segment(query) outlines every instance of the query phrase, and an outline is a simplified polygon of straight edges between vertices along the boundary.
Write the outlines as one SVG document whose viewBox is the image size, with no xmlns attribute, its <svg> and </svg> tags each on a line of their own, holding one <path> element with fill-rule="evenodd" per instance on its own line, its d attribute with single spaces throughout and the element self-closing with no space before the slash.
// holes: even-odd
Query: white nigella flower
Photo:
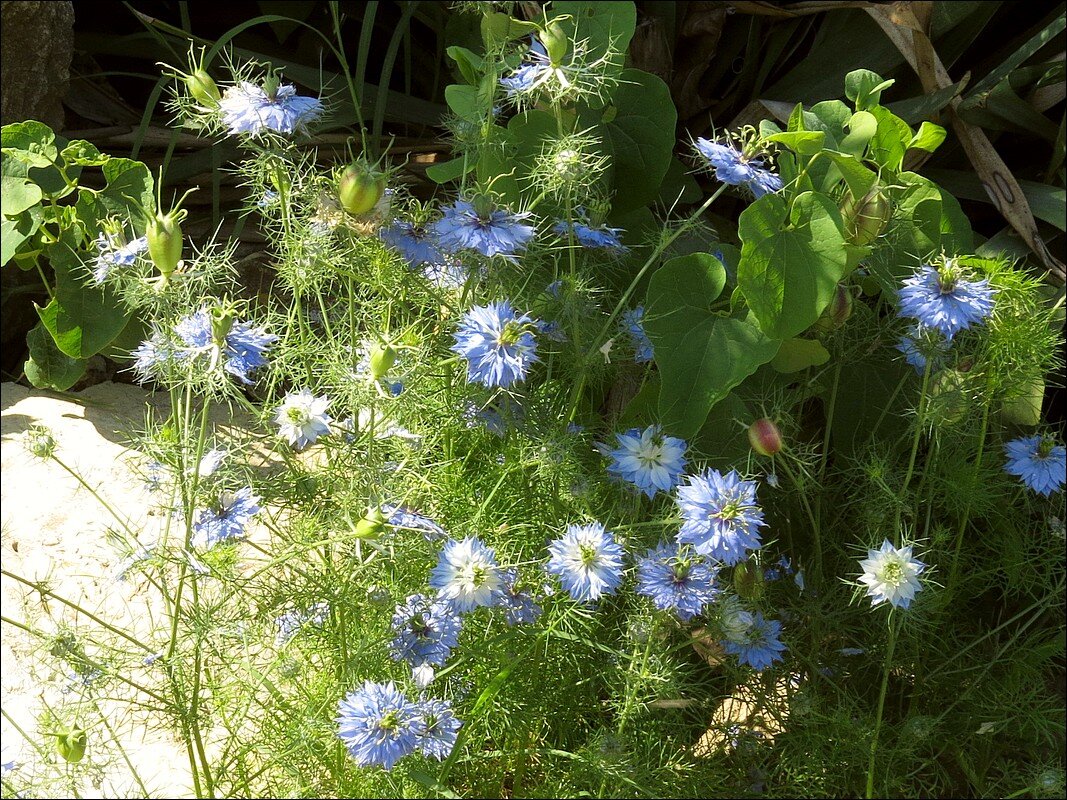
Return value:
<svg viewBox="0 0 1067 800">
<path fill-rule="evenodd" d="M 329 423 L 333 420 L 325 413 L 329 403 L 327 396 L 316 397 L 307 389 L 303 389 L 298 392 L 290 392 L 276 410 L 274 422 L 280 426 L 279 432 L 294 448 L 301 449 L 317 440 L 321 436 L 329 433 Z"/>
<path fill-rule="evenodd" d="M 912 546 L 895 548 L 888 540 L 884 540 L 880 550 L 868 550 L 868 558 L 859 562 L 863 572 L 858 581 L 867 586 L 867 596 L 873 597 L 872 604 L 876 605 L 887 601 L 894 606 L 907 609 L 915 596 L 922 588 L 918 575 L 924 571 L 926 564 L 912 557 Z"/>
<path fill-rule="evenodd" d="M 438 590 L 440 599 L 449 601 L 458 612 L 468 612 L 479 606 L 491 606 L 500 598 L 503 587 L 503 579 L 492 548 L 488 548 L 475 537 L 469 537 L 460 541 L 450 540 L 441 551 L 437 566 L 433 569 L 430 580 L 430 586 Z"/>
</svg>

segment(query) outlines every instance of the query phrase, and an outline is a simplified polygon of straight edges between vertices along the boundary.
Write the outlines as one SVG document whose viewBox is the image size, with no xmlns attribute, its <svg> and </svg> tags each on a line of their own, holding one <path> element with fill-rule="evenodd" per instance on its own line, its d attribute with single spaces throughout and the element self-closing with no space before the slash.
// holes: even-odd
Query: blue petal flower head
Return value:
<svg viewBox="0 0 1067 800">
<path fill-rule="evenodd" d="M 535 233 L 535 228 L 522 222 L 532 216 L 529 212 L 512 213 L 485 203 L 485 207 L 476 209 L 475 204 L 464 200 L 458 200 L 453 204 L 444 208 L 444 217 L 431 226 L 438 238 L 440 246 L 450 253 L 469 248 L 487 257 L 499 255 L 514 261 L 516 254 L 524 251 Z"/>
<path fill-rule="evenodd" d="M 524 380 L 531 364 L 540 360 L 536 354 L 537 344 L 534 334 L 536 323 L 528 314 L 519 315 L 507 300 L 473 308 L 464 315 L 459 329 L 454 335 L 455 343 L 451 350 L 468 360 L 468 382 L 478 382 L 485 386 L 506 388 L 517 382 Z"/>
<path fill-rule="evenodd" d="M 121 237 L 100 233 L 96 242 L 98 255 L 93 274 L 96 286 L 102 284 L 114 266 L 126 267 L 134 264 L 138 256 L 147 250 L 148 245 L 146 237 L 136 238 L 129 242 L 124 242 Z"/>
<path fill-rule="evenodd" d="M 521 589 L 518 579 L 518 570 L 513 567 L 503 570 L 504 588 L 500 605 L 505 609 L 505 620 L 509 626 L 534 623 L 541 615 L 543 610 L 535 600 L 532 594 Z"/>
<path fill-rule="evenodd" d="M 279 85 L 271 97 L 262 87 L 242 80 L 237 85 L 227 88 L 219 103 L 222 119 L 231 134 L 247 134 L 256 136 L 268 130 L 287 135 L 304 128 L 323 113 L 323 105 L 318 99 L 296 95 L 296 88 L 290 84 Z"/>
<path fill-rule="evenodd" d="M 551 71 L 550 59 L 544 46 L 537 37 L 530 34 L 530 49 L 521 65 L 509 75 L 499 80 L 509 97 L 532 89 L 546 78 Z"/>
<path fill-rule="evenodd" d="M 395 635 L 390 646 L 393 660 L 406 660 L 413 668 L 424 665 L 443 666 L 457 643 L 462 625 L 461 619 L 450 603 L 421 594 L 415 594 L 408 597 L 403 604 L 397 606 L 392 619 L 392 628 Z"/>
<path fill-rule="evenodd" d="M 381 506 L 382 513 L 386 516 L 388 524 L 394 527 L 420 531 L 428 542 L 440 538 L 448 537 L 445 529 L 432 519 L 405 508 L 387 503 Z"/>
<path fill-rule="evenodd" d="M 677 537 L 679 544 L 692 544 L 697 552 L 723 562 L 728 565 L 734 565 L 744 560 L 750 550 L 758 549 L 761 545 L 758 528 L 765 525 L 763 513 L 756 501 L 756 482 L 744 480 L 733 470 L 724 476 L 717 469 L 707 469 L 701 475 L 688 478 L 688 484 L 677 489 L 677 502 L 683 517 L 683 523 Z"/>
<path fill-rule="evenodd" d="M 1038 436 L 1020 438 L 1004 444 L 1005 450 L 1008 460 L 1004 469 L 1010 474 L 1019 477 L 1026 486 L 1041 495 L 1048 496 L 1062 488 L 1067 480 L 1067 448 L 1063 445 L 1056 445 L 1051 438 Z"/>
<path fill-rule="evenodd" d="M 466 613 L 480 606 L 492 606 L 498 602 L 503 585 L 503 578 L 492 548 L 486 547 L 477 537 L 468 537 L 461 541 L 451 540 L 447 542 L 439 555 L 438 563 L 432 570 L 429 585 L 437 590 L 441 599 L 450 602 L 457 612 Z"/>
<path fill-rule="evenodd" d="M 212 314 L 206 307 L 178 321 L 175 331 L 183 345 L 176 350 L 176 356 L 180 359 L 194 360 L 206 356 L 210 359 L 209 366 L 220 362 L 224 370 L 246 384 L 251 384 L 249 373 L 267 364 L 266 351 L 279 337 L 247 322 L 233 322 L 220 341 L 217 340 Z"/>
<path fill-rule="evenodd" d="M 423 226 L 417 226 L 405 220 L 395 219 L 391 225 L 380 230 L 379 235 L 384 242 L 402 255 L 410 267 L 415 268 L 425 264 L 436 264 L 442 261 L 442 254 L 438 246 L 436 237 L 431 230 Z"/>
<path fill-rule="evenodd" d="M 621 319 L 622 326 L 630 336 L 635 355 L 634 359 L 636 363 L 645 363 L 653 360 L 654 355 L 653 346 L 643 327 L 644 307 L 639 306 L 624 313 Z"/>
<path fill-rule="evenodd" d="M 633 484 L 651 499 L 659 491 L 668 492 L 678 484 L 686 465 L 685 453 L 687 446 L 682 439 L 662 435 L 659 426 L 652 425 L 642 431 L 636 428 L 616 435 L 618 447 L 607 452 L 614 462 L 607 467 L 609 473 Z"/>
<path fill-rule="evenodd" d="M 916 325 L 909 334 L 902 337 L 895 346 L 897 350 L 904 354 L 906 362 L 915 368 L 920 375 L 925 371 L 927 359 L 933 357 L 932 369 L 938 368 L 943 360 L 942 356 L 948 352 L 951 346 L 950 342 L 943 337 L 937 329 L 926 328 L 921 325 Z"/>
<path fill-rule="evenodd" d="M 338 709 L 338 735 L 350 754 L 360 766 L 378 765 L 389 771 L 398 760 L 416 750 L 420 731 L 423 727 L 422 715 L 417 705 L 413 704 L 398 690 L 393 682 L 384 684 L 365 681 L 361 688 L 350 693 L 340 701 Z"/>
<path fill-rule="evenodd" d="M 899 294 L 901 316 L 915 318 L 921 325 L 939 330 L 949 342 L 956 333 L 984 320 L 992 313 L 996 290 L 989 286 L 988 280 L 972 281 L 963 279 L 961 270 L 953 259 L 946 259 L 940 266 L 923 265 L 915 275 L 905 280 Z"/>
<path fill-rule="evenodd" d="M 781 178 L 764 168 L 764 163 L 762 159 L 746 157 L 743 152 L 732 145 L 699 138 L 694 141 L 694 147 L 713 169 L 718 180 L 729 185 L 747 187 L 757 199 L 765 194 L 779 191 L 782 187 Z"/>
<path fill-rule="evenodd" d="M 580 602 L 593 601 L 606 594 L 613 594 L 622 582 L 624 550 L 600 522 L 595 522 L 585 525 L 569 525 L 564 535 L 548 545 L 550 557 L 545 570 L 557 576 L 565 591 L 575 600 Z"/>
<path fill-rule="evenodd" d="M 756 612 L 751 615 L 751 622 L 742 636 L 728 639 L 723 643 L 724 650 L 731 655 L 736 655 L 742 664 L 746 664 L 758 671 L 762 671 L 776 661 L 782 661 L 782 653 L 788 648 L 780 641 L 781 623 L 776 620 L 765 620 L 760 612 Z"/>
<path fill-rule="evenodd" d="M 715 574 L 708 566 L 675 547 L 660 543 L 656 548 L 648 550 L 638 562 L 638 583 L 637 592 L 650 598 L 657 609 L 668 611 L 673 611 L 683 622 L 702 613 L 704 607 L 714 599 L 718 592 L 715 583 Z"/>
<path fill-rule="evenodd" d="M 417 736 L 417 747 L 424 755 L 441 761 L 449 756 L 457 740 L 458 732 L 463 723 L 456 718 L 448 701 L 434 698 L 426 698 L 419 701 L 418 708 L 422 721 Z"/>
<path fill-rule="evenodd" d="M 260 498 L 254 495 L 251 488 L 245 487 L 234 493 L 224 492 L 220 497 L 218 505 L 212 508 L 199 510 L 193 526 L 194 535 L 192 539 L 193 545 L 200 548 L 209 548 L 220 542 L 242 537 L 249 520 L 261 510 L 259 503 Z"/>
<path fill-rule="evenodd" d="M 151 336 L 132 351 L 131 355 L 134 359 L 133 369 L 139 382 L 143 383 L 160 375 L 167 364 L 175 358 L 175 352 L 171 344 L 161 331 L 156 330 Z"/>
<path fill-rule="evenodd" d="M 607 250 L 616 255 L 622 255 L 628 252 L 628 248 L 620 242 L 619 235 L 623 233 L 623 229 L 604 226 L 595 227 L 579 222 L 560 221 L 554 226 L 553 230 L 562 237 L 572 233 L 580 246 L 589 249 L 600 249 Z"/>
</svg>

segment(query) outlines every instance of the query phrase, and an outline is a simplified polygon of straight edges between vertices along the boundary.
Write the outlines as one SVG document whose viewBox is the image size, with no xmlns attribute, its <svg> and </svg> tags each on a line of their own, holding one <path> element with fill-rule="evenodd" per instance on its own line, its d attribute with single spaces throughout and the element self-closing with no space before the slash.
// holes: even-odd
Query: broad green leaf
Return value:
<svg viewBox="0 0 1067 800">
<path fill-rule="evenodd" d="M 64 162 L 69 165 L 94 166 L 101 166 L 111 158 L 107 154 L 103 154 L 90 142 L 83 140 L 72 140 L 64 147 L 60 154 Z"/>
<path fill-rule="evenodd" d="M 764 137 L 769 141 L 781 144 L 802 155 L 812 155 L 822 149 L 824 145 L 826 134 L 821 131 L 788 131 Z"/>
<path fill-rule="evenodd" d="M 48 126 L 34 120 L 29 120 L 4 126 L 0 132 L 0 142 L 5 153 L 13 156 L 34 167 L 46 167 L 54 163 L 58 153 L 55 143 L 55 134 Z"/>
<path fill-rule="evenodd" d="M 0 208 L 5 219 L 16 217 L 28 209 L 38 204 L 43 197 L 40 187 L 26 179 L 3 175 L 0 179 Z"/>
<path fill-rule="evenodd" d="M 474 86 L 478 84 L 484 65 L 484 59 L 466 48 L 454 45 L 445 49 L 448 55 L 457 65 L 464 78 L 470 85 Z"/>
<path fill-rule="evenodd" d="M 778 195 L 766 195 L 749 206 L 740 216 L 738 232 L 743 243 L 737 282 L 765 334 L 775 339 L 785 339 L 798 335 L 815 322 L 834 296 L 837 283 L 847 274 L 848 262 L 840 214 L 835 204 L 827 196 L 806 191 L 795 198 L 791 214 L 786 200 Z"/>
<path fill-rule="evenodd" d="M 879 104 L 881 92 L 893 85 L 895 80 L 886 80 L 876 73 L 866 69 L 859 69 L 848 73 L 845 77 L 845 94 L 855 105 L 857 111 L 867 110 Z"/>
<path fill-rule="evenodd" d="M 893 171 L 898 171 L 901 167 L 904 156 L 913 137 L 910 127 L 902 120 L 883 107 L 876 106 L 869 109 L 877 120 L 877 129 L 869 145 L 869 158 L 879 165 Z"/>
<path fill-rule="evenodd" d="M 709 253 L 697 252 L 669 259 L 654 275 L 650 282 L 649 295 L 651 301 L 653 286 L 655 286 L 656 301 L 665 307 L 681 307 L 690 306 L 708 311 L 721 294 L 727 279 L 725 267 L 720 259 Z"/>
<path fill-rule="evenodd" d="M 877 175 L 866 167 L 854 156 L 846 154 L 828 151 L 827 156 L 832 159 L 837 170 L 837 174 L 845 180 L 854 197 L 863 197 L 870 189 L 877 179 Z"/>
<path fill-rule="evenodd" d="M 486 117 L 486 111 L 479 97 L 479 92 L 476 87 L 458 84 L 450 84 L 445 89 L 445 97 L 450 109 L 458 116 L 465 121 L 476 123 L 482 122 Z"/>
<path fill-rule="evenodd" d="M 84 285 L 79 278 L 79 270 L 65 265 L 53 255 L 49 258 L 55 270 L 57 279 L 55 295 L 45 308 L 36 305 L 38 314 L 60 350 L 70 358 L 85 359 L 103 350 L 125 328 L 130 314 L 118 297 L 108 289 Z"/>
<path fill-rule="evenodd" d="M 61 391 L 65 391 L 75 384 L 85 372 L 88 361 L 72 358 L 58 350 L 51 336 L 42 324 L 38 324 L 26 335 L 29 348 L 29 358 L 23 366 L 27 378 L 36 388 L 51 388 Z"/>
<path fill-rule="evenodd" d="M 848 119 L 848 133 L 842 140 L 840 149 L 858 159 L 863 159 L 868 145 L 875 136 L 878 128 L 878 120 L 874 115 L 866 111 L 858 111 Z"/>
<path fill-rule="evenodd" d="M 699 185 L 679 159 L 673 157 L 670 162 L 659 191 L 658 202 L 666 208 L 673 208 L 676 203 L 684 204 L 695 203 L 701 199 L 701 193 Z"/>
<path fill-rule="evenodd" d="M 601 128 L 605 145 L 612 157 L 613 206 L 617 212 L 624 212 L 651 203 L 656 197 L 672 158 L 677 114 L 667 85 L 656 76 L 634 69 L 626 69 L 621 74 L 622 83 L 615 92 L 612 103 L 617 112 L 615 118 Z"/>
<path fill-rule="evenodd" d="M 129 219 L 133 220 L 137 229 L 142 230 L 155 206 L 153 178 L 146 165 L 141 162 L 124 158 L 112 157 L 101 167 L 108 186 L 97 196 L 109 216 L 113 215 L 123 221 Z"/>
<path fill-rule="evenodd" d="M 27 213 L 15 218 L 9 218 L 5 216 L 2 220 L 2 233 L 0 233 L 0 266 L 6 265 L 17 252 L 21 244 L 32 237 L 40 225 L 41 217 L 39 213 Z"/>
<path fill-rule="evenodd" d="M 810 130 L 822 130 L 826 135 L 828 147 L 836 148 L 845 134 L 845 125 L 853 114 L 847 105 L 839 100 L 817 102 L 804 116 L 805 129 Z"/>
<path fill-rule="evenodd" d="M 781 373 L 793 373 L 814 366 L 822 365 L 829 360 L 830 354 L 820 341 L 810 339 L 792 338 L 782 342 L 779 350 L 770 363 L 772 368 Z"/>
<path fill-rule="evenodd" d="M 441 163 L 430 165 L 426 170 L 426 176 L 438 184 L 442 184 L 453 180 L 457 180 L 474 168 L 475 164 L 473 160 L 469 159 L 466 160 L 462 157 Z"/>
<path fill-rule="evenodd" d="M 918 131 L 909 143 L 908 147 L 923 150 L 929 152 L 933 152 L 939 147 L 946 137 L 947 133 L 945 129 L 940 126 L 923 120 Z"/>
</svg>

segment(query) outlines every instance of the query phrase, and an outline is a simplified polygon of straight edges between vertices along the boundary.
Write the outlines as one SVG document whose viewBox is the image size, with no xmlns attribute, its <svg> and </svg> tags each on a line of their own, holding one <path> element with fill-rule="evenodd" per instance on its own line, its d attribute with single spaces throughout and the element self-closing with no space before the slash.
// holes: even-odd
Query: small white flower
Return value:
<svg viewBox="0 0 1067 800">
<path fill-rule="evenodd" d="M 433 666 L 427 663 L 412 668 L 412 679 L 420 691 L 425 690 L 433 681 L 435 677 L 435 670 Z"/>
<path fill-rule="evenodd" d="M 430 586 L 438 590 L 440 598 L 451 602 L 454 608 L 461 613 L 468 612 L 479 606 L 492 606 L 499 599 L 503 588 L 503 579 L 492 548 L 488 548 L 475 537 L 469 537 L 460 541 L 450 540 L 442 550 L 436 567 L 432 570 Z"/>
<path fill-rule="evenodd" d="M 289 442 L 295 449 L 301 449 L 314 442 L 321 436 L 329 433 L 329 423 L 333 420 L 325 413 L 329 403 L 327 396 L 316 397 L 307 389 L 303 389 L 298 392 L 290 392 L 284 399 L 281 405 L 277 408 L 274 421 L 280 428 L 279 434 Z"/>
<path fill-rule="evenodd" d="M 867 559 L 860 561 L 863 573 L 858 580 L 867 586 L 867 596 L 872 597 L 872 606 L 887 601 L 894 606 L 907 609 L 915 596 L 922 588 L 917 576 L 924 571 L 926 564 L 912 557 L 912 546 L 895 549 L 888 540 L 884 540 L 880 550 L 869 550 Z"/>
</svg>

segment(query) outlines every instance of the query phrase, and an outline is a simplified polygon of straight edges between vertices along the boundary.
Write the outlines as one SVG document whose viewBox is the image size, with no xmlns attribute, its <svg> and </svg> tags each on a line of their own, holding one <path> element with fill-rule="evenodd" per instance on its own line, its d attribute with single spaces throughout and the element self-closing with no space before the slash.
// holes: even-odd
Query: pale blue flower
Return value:
<svg viewBox="0 0 1067 800">
<path fill-rule="evenodd" d="M 737 656 L 740 663 L 745 664 L 758 671 L 762 671 L 776 661 L 782 661 L 781 653 L 788 649 L 780 640 L 781 624 L 778 620 L 765 620 L 760 612 L 755 612 L 749 616 L 749 623 L 742 635 L 729 638 L 723 642 L 723 649 L 729 654 Z"/>
<path fill-rule="evenodd" d="M 417 733 L 417 748 L 426 756 L 442 761 L 449 756 L 457 740 L 458 732 L 463 723 L 456 718 L 448 701 L 434 698 L 426 698 L 419 701 L 418 710 L 421 716 L 421 724 Z"/>
<path fill-rule="evenodd" d="M 425 279 L 439 289 L 455 291 L 461 290 L 465 285 L 469 277 L 468 270 L 460 260 L 453 256 L 446 255 L 438 262 L 424 264 L 422 274 Z"/>
<path fill-rule="evenodd" d="M 259 505 L 260 498 L 254 495 L 250 487 L 245 487 L 233 493 L 223 492 L 216 507 L 199 510 L 193 526 L 194 534 L 192 542 L 195 547 L 209 548 L 220 542 L 243 537 L 248 521 L 262 509 Z"/>
<path fill-rule="evenodd" d="M 643 321 L 645 310 L 643 306 L 639 306 L 624 313 L 621 319 L 622 326 L 629 335 L 634 351 L 634 359 L 636 363 L 645 363 L 653 360 L 654 356 L 653 346 L 643 326 Z"/>
<path fill-rule="evenodd" d="M 698 552 L 732 566 L 744 560 L 749 550 L 758 549 L 761 545 L 758 528 L 765 525 L 762 511 L 756 502 L 756 482 L 743 480 L 734 470 L 724 476 L 716 469 L 706 469 L 701 475 L 688 477 L 688 484 L 677 489 L 677 502 L 683 517 L 683 523 L 677 537 L 679 544 L 692 544 Z"/>
<path fill-rule="evenodd" d="M 474 250 L 487 257 L 499 255 L 514 261 L 516 255 L 525 250 L 535 233 L 535 228 L 522 222 L 532 216 L 529 212 L 512 213 L 498 207 L 479 211 L 472 202 L 458 200 L 453 204 L 443 209 L 444 217 L 432 225 L 441 247 L 450 252 L 467 249 Z"/>
<path fill-rule="evenodd" d="M 608 467 L 608 472 L 634 485 L 651 499 L 659 491 L 668 492 L 678 484 L 686 465 L 685 453 L 687 446 L 683 440 L 662 434 L 658 426 L 653 425 L 642 431 L 636 428 L 616 435 L 618 447 L 606 453 L 614 460 Z"/>
<path fill-rule="evenodd" d="M 420 594 L 415 594 L 408 597 L 403 604 L 397 606 L 392 619 L 392 628 L 395 635 L 390 646 L 394 660 L 406 660 L 413 668 L 424 665 L 443 666 L 457 643 L 462 626 L 462 621 L 452 604 L 440 598 L 435 598 Z"/>
<path fill-rule="evenodd" d="M 743 152 L 731 144 L 712 141 L 699 137 L 694 143 L 694 147 L 713 169 L 718 180 L 729 185 L 747 187 L 756 198 L 779 191 L 782 187 L 781 179 L 773 173 L 765 169 L 763 159 L 745 157 Z"/>
<path fill-rule="evenodd" d="M 365 681 L 361 688 L 350 693 L 340 701 L 338 709 L 338 735 L 350 754 L 360 766 L 380 765 L 388 771 L 401 758 L 415 751 L 423 724 L 419 707 L 407 700 L 391 681 L 385 684 Z"/>
<path fill-rule="evenodd" d="M 624 232 L 623 229 L 604 226 L 591 226 L 582 222 L 559 221 L 554 227 L 554 231 L 561 236 L 573 235 L 580 246 L 589 249 L 599 249 L 606 250 L 616 255 L 622 255 L 628 252 L 629 248 L 622 244 L 618 236 Z"/>
<path fill-rule="evenodd" d="M 916 319 L 921 325 L 939 330 L 949 342 L 957 332 L 983 321 L 992 313 L 996 290 L 989 286 L 988 280 L 970 281 L 963 279 L 961 271 L 954 260 L 948 259 L 939 267 L 924 264 L 916 274 L 905 280 L 899 294 L 901 315 Z"/>
<path fill-rule="evenodd" d="M 401 254 L 410 267 L 414 268 L 426 264 L 439 264 L 443 257 L 437 242 L 436 236 L 430 228 L 399 219 L 395 219 L 391 225 L 380 230 L 378 235 L 387 245 Z"/>
<path fill-rule="evenodd" d="M 96 241 L 98 255 L 93 274 L 95 284 L 100 285 L 105 281 L 113 267 L 126 267 L 134 264 L 138 256 L 147 250 L 148 244 L 146 237 L 138 237 L 126 243 L 121 236 L 111 235 L 100 233 Z"/>
<path fill-rule="evenodd" d="M 693 558 L 683 550 L 661 543 L 656 548 L 648 550 L 638 562 L 638 581 L 637 592 L 650 598 L 657 609 L 674 612 L 683 622 L 702 613 L 704 607 L 714 599 L 718 592 L 715 583 L 715 572 L 698 558 Z"/>
<path fill-rule="evenodd" d="M 233 322 L 220 341 L 216 337 L 215 329 L 210 311 L 205 307 L 179 321 L 175 327 L 175 332 L 183 344 L 175 350 L 175 356 L 181 360 L 209 359 L 209 368 L 220 362 L 224 370 L 246 384 L 250 384 L 249 373 L 267 364 L 266 352 L 279 336 L 267 333 L 263 327 L 254 327 L 250 322 Z"/>
<path fill-rule="evenodd" d="M 509 626 L 535 623 L 542 613 L 542 609 L 530 592 L 522 590 L 518 577 L 518 570 L 513 567 L 503 570 L 504 588 L 502 592 L 500 604 L 505 610 L 505 620 Z"/>
<path fill-rule="evenodd" d="M 455 342 L 451 350 L 468 360 L 468 382 L 478 382 L 485 386 L 506 388 L 517 382 L 524 380 L 531 364 L 539 360 L 535 336 L 536 322 L 527 314 L 518 315 L 507 300 L 473 308 L 464 314 L 458 331 L 454 334 Z"/>
<path fill-rule="evenodd" d="M 386 503 L 381 505 L 381 511 L 386 516 L 388 524 L 396 528 L 415 530 L 421 532 L 424 538 L 428 541 L 448 536 L 447 532 L 433 519 L 410 510 L 393 504 Z"/>
<path fill-rule="evenodd" d="M 1062 488 L 1067 480 L 1067 448 L 1063 445 L 1056 445 L 1050 437 L 1032 436 L 1019 438 L 1003 445 L 1008 459 L 1005 469 L 1008 473 L 1018 477 L 1030 489 L 1044 496 L 1049 496 Z"/>
<path fill-rule="evenodd" d="M 276 618 L 275 623 L 278 628 L 275 645 L 279 648 L 290 642 L 305 625 L 310 624 L 320 628 L 329 617 L 330 607 L 327 602 L 320 602 L 313 605 L 305 611 L 293 608 Z"/>
<path fill-rule="evenodd" d="M 530 49 L 526 55 L 523 63 L 510 74 L 499 81 L 509 97 L 528 91 L 546 80 L 553 70 L 546 49 L 537 37 L 530 34 Z"/>
<path fill-rule="evenodd" d="M 226 89 L 219 103 L 222 119 L 231 134 L 248 134 L 256 136 L 268 130 L 283 134 L 290 134 L 299 129 L 303 129 L 323 113 L 323 105 L 318 99 L 296 95 L 296 88 L 290 84 L 279 85 L 272 97 L 261 87 L 246 81 L 242 81 L 236 85 Z"/>
<path fill-rule="evenodd" d="M 940 366 L 944 356 L 950 349 L 950 342 L 944 338 L 937 329 L 926 328 L 921 325 L 915 325 L 911 332 L 903 336 L 894 347 L 905 355 L 905 361 L 914 368 L 921 375 L 925 371 L 928 358 L 933 357 L 934 361 L 931 365 L 932 370 Z"/>
<path fill-rule="evenodd" d="M 459 541 L 451 540 L 447 542 L 439 555 L 438 563 L 432 571 L 429 583 L 432 588 L 437 589 L 440 598 L 449 602 L 461 613 L 469 612 L 480 606 L 492 606 L 498 602 L 503 584 L 501 571 L 497 563 L 494 550 L 485 546 L 477 537 L 469 537 Z"/>
<path fill-rule="evenodd" d="M 550 557 L 546 568 L 549 573 L 557 576 L 562 586 L 574 600 L 581 602 L 596 600 L 603 595 L 614 593 L 622 581 L 624 550 L 600 522 L 595 522 L 584 525 L 569 525 L 565 534 L 548 545 Z"/>
<path fill-rule="evenodd" d="M 136 375 L 139 382 L 144 383 L 152 379 L 160 377 L 168 364 L 172 362 L 175 357 L 175 352 L 171 343 L 161 331 L 155 330 L 151 336 L 131 352 L 134 362 L 132 368 Z"/>
</svg>

